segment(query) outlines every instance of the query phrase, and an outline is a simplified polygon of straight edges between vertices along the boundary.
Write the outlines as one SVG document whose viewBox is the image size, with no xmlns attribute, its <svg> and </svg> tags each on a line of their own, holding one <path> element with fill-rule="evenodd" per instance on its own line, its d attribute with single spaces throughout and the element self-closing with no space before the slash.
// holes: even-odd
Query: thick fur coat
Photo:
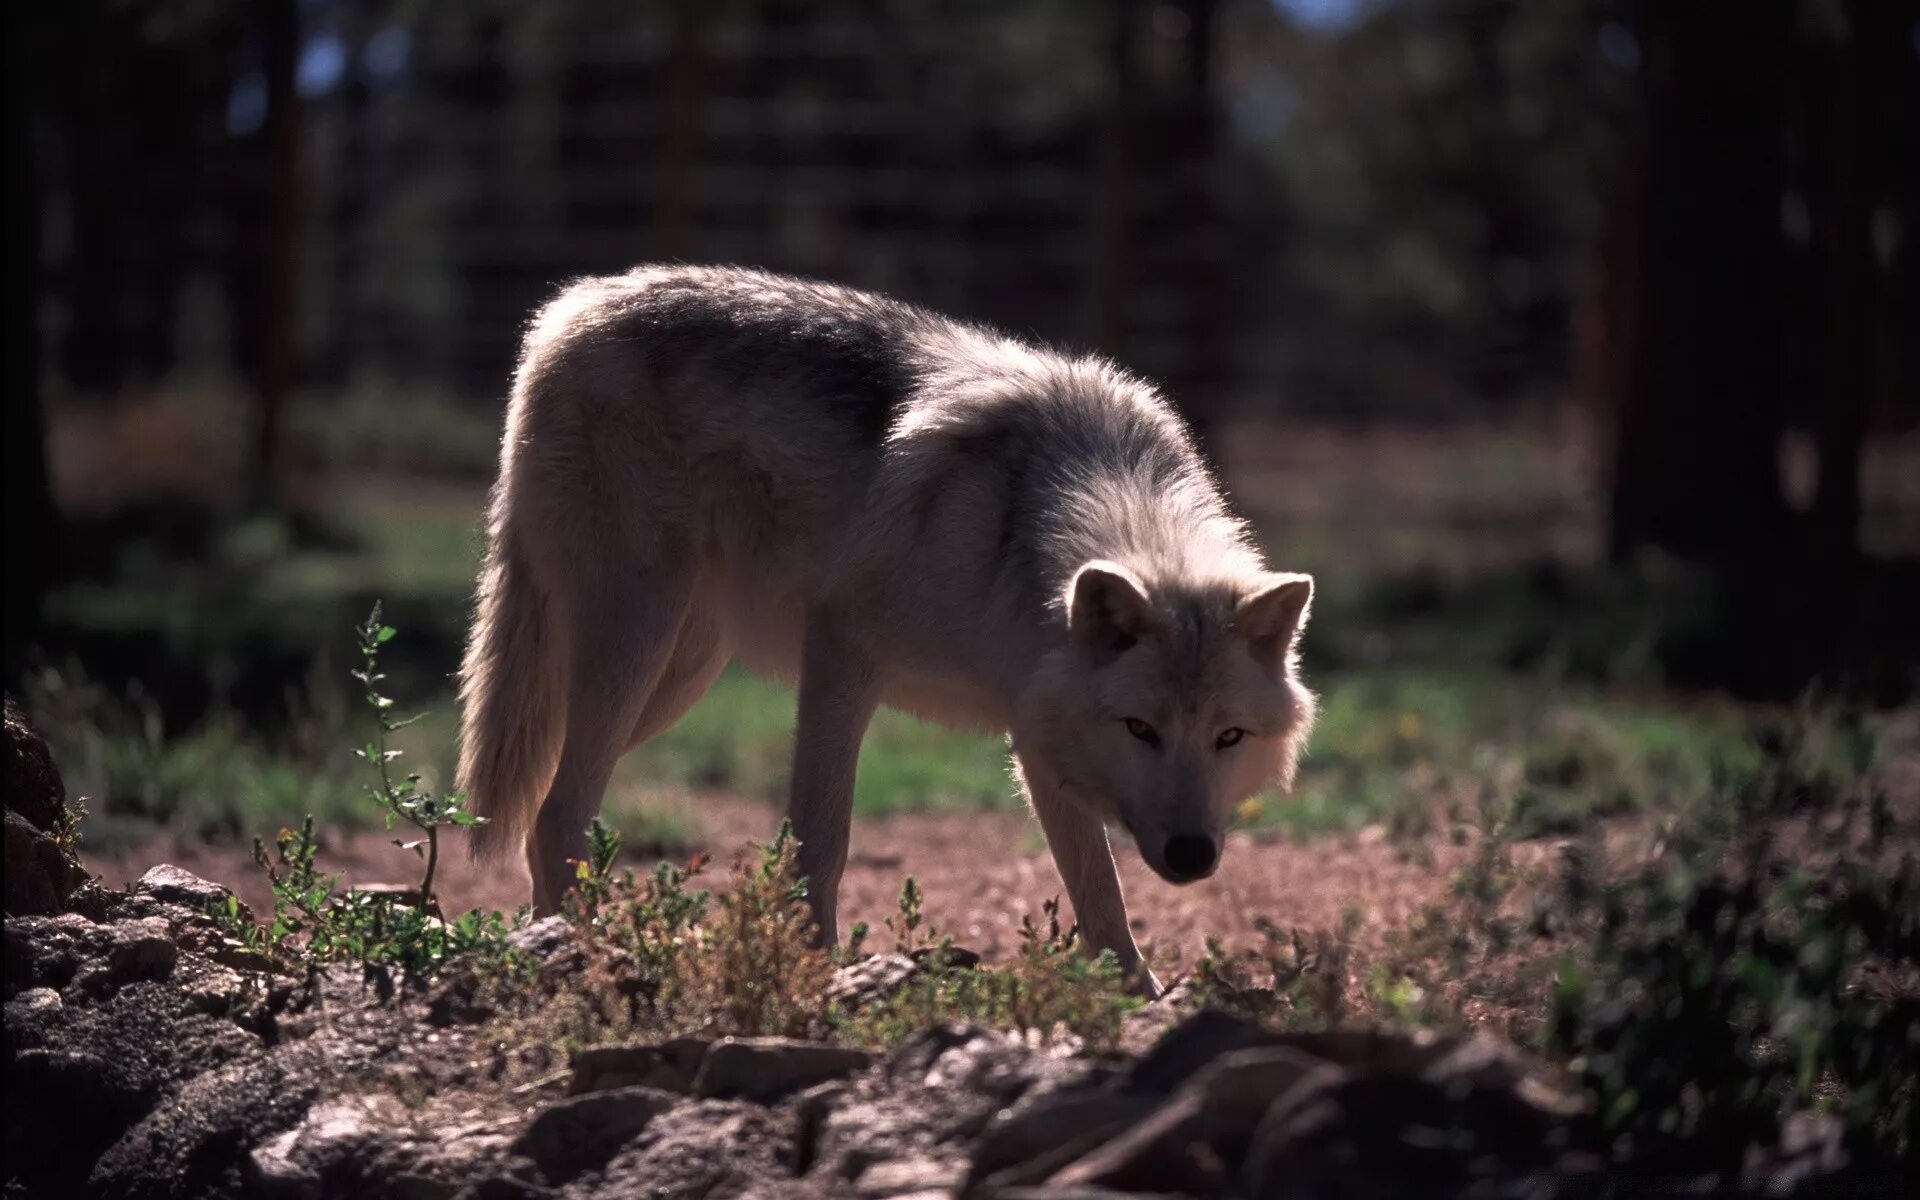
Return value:
<svg viewBox="0 0 1920 1200">
<path fill-rule="evenodd" d="M 488 524 L 489 544 L 463 676 L 462 784 L 487 822 L 476 834 L 480 854 L 525 847 L 539 908 L 557 906 L 618 757 L 678 721 L 730 660 L 799 684 L 790 812 L 822 937 L 835 938 L 835 892 L 846 859 L 858 747 L 875 706 L 887 703 L 937 722 L 1009 734 L 1018 775 L 1046 834 L 1087 942 L 1139 967 L 1105 831 L 1120 825 L 1159 875 L 1184 883 L 1213 873 L 1233 807 L 1269 782 L 1289 783 L 1314 710 L 1294 663 L 1313 583 L 1267 569 L 1169 406 L 1151 387 L 1102 360 L 1064 355 L 873 294 L 749 270 L 669 266 L 577 282 L 532 321 L 516 376 Z"/>
</svg>

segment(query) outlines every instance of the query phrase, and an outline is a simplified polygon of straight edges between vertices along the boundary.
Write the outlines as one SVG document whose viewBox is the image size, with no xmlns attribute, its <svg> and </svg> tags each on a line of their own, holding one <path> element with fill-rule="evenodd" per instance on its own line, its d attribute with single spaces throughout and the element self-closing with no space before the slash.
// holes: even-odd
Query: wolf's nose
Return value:
<svg viewBox="0 0 1920 1200">
<path fill-rule="evenodd" d="M 1213 839 L 1203 835 L 1182 834 L 1170 837 L 1165 848 L 1165 860 L 1169 873 L 1182 882 L 1197 879 L 1208 874 L 1217 862 L 1218 849 Z"/>
</svg>

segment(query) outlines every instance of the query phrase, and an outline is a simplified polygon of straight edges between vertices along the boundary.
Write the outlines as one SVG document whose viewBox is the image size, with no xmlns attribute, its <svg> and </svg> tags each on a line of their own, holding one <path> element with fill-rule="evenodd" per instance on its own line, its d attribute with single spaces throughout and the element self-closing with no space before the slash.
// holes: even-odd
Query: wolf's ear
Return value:
<svg viewBox="0 0 1920 1200">
<path fill-rule="evenodd" d="M 1075 574 L 1069 590 L 1069 632 L 1074 641 L 1092 651 L 1097 662 L 1107 662 L 1144 637 L 1152 624 L 1152 611 L 1140 579 L 1126 568 L 1110 561 L 1096 560 L 1083 565 Z"/>
<path fill-rule="evenodd" d="M 1244 598 L 1236 608 L 1234 626 L 1236 633 L 1246 641 L 1254 657 L 1277 668 L 1283 665 L 1298 638 L 1307 616 L 1313 593 L 1313 579 L 1308 574 L 1272 573 L 1267 576 L 1260 588 Z"/>
</svg>

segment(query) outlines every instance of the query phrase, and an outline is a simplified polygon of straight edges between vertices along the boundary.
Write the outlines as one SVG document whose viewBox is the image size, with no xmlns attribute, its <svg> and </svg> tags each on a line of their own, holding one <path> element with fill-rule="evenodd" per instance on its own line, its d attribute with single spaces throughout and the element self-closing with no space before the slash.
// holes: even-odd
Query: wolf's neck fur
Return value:
<svg viewBox="0 0 1920 1200">
<path fill-rule="evenodd" d="M 1134 571 L 1152 595 L 1173 596 L 1253 585 L 1265 570 L 1242 522 L 1233 515 L 1186 431 L 1165 401 L 1141 384 L 1103 365 L 1099 386 L 1081 392 L 1070 401 L 1091 419 L 1078 424 L 1072 444 L 1057 447 L 1039 514 L 1044 582 L 1059 603 L 1073 574 L 1089 560 L 1108 559 Z"/>
</svg>

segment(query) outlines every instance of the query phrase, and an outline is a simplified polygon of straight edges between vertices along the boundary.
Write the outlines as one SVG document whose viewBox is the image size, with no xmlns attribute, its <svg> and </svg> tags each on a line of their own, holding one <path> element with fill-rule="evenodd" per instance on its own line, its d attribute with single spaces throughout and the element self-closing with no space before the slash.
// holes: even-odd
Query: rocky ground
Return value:
<svg viewBox="0 0 1920 1200">
<path fill-rule="evenodd" d="M 517 1027 L 452 979 L 416 992 L 382 988 L 351 967 L 284 975 L 224 935 L 204 913 L 227 889 L 173 866 L 154 867 L 124 890 L 82 882 L 58 836 L 58 776 L 9 706 L 6 755 L 5 1146 L 9 1196 L 523 1198 L 528 1197 L 890 1196 L 1085 1197 L 1152 1194 L 1308 1197 L 1637 1195 L 1713 1184 L 1746 1195 L 1897 1195 L 1902 1181 L 1846 1158 L 1834 1129 L 1815 1122 L 1790 1128 L 1778 1148 L 1747 1151 L 1727 1177 L 1623 1171 L 1605 1157 L 1581 1098 L 1556 1089 L 1533 1063 L 1493 1039 L 1359 1030 L 1281 1034 L 1170 998 L 1132 1013 L 1116 1054 L 1089 1056 L 1070 1043 L 957 1025 L 922 1030 L 888 1053 L 780 1039 L 691 1039 L 578 1048 L 512 1036 Z M 842 969 L 832 983 L 850 1009 L 873 1001 L 918 968 L 909 959 L 875 958 Z M 551 986 L 564 988 L 577 963 L 557 918 L 514 935 Z"/>
</svg>

